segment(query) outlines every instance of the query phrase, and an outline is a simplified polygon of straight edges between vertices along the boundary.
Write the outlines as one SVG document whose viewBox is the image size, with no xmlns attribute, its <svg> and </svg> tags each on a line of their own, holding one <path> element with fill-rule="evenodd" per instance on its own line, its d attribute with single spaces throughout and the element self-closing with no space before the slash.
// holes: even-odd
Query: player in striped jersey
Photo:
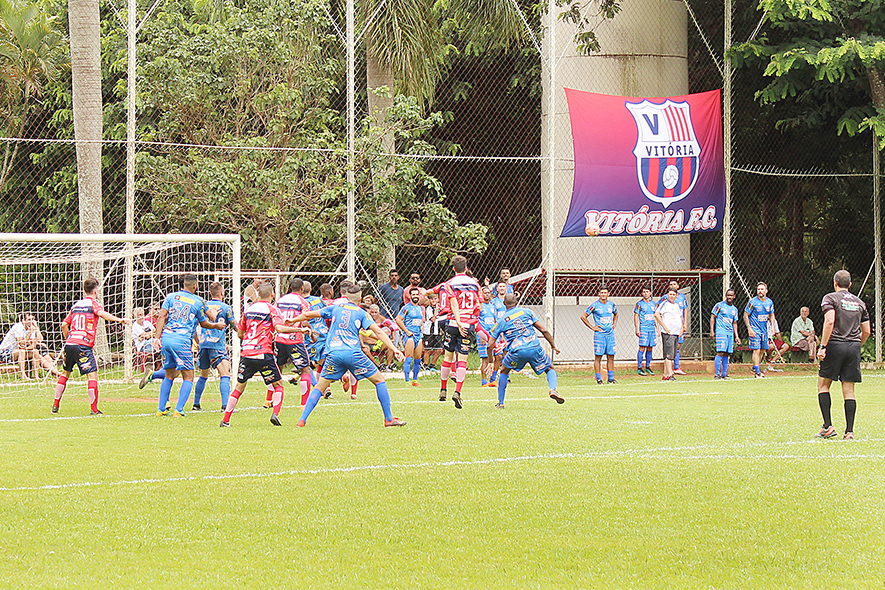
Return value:
<svg viewBox="0 0 885 590">
<path fill-rule="evenodd" d="M 277 365 L 281 369 L 291 362 L 300 375 L 301 406 L 305 404 L 311 388 L 311 379 L 310 360 L 304 336 L 304 332 L 310 333 L 310 328 L 306 326 L 298 326 L 299 330 L 294 333 L 277 333 L 275 339 L 275 346 L 277 354 Z M 309 310 L 311 305 L 301 294 L 304 281 L 299 278 L 293 278 L 289 284 L 288 293 L 284 295 L 276 302 L 276 306 L 285 320 L 295 317 Z M 292 378 L 288 381 L 294 384 L 296 379 Z"/>
<path fill-rule="evenodd" d="M 238 399 L 244 391 L 248 380 L 257 373 L 261 374 L 266 384 L 271 385 L 274 390 L 272 414 L 270 420 L 273 425 L 281 426 L 279 415 L 284 395 L 281 372 L 278 366 L 273 346 L 275 334 L 301 332 L 304 328 L 288 325 L 277 307 L 272 304 L 274 287 L 270 282 L 263 282 L 257 289 L 258 300 L 246 309 L 238 324 L 238 335 L 241 341 L 241 357 L 238 369 L 236 386 L 231 394 L 220 427 L 230 427 L 230 418 L 236 407 Z"/>
<path fill-rule="evenodd" d="M 132 320 L 119 318 L 105 311 L 98 301 L 99 280 L 92 278 L 87 278 L 83 285 L 85 297 L 75 303 L 61 324 L 61 331 L 65 338 L 63 371 L 57 382 L 53 404 L 51 410 L 53 414 L 58 413 L 61 399 L 75 364 L 76 364 L 81 375 L 87 375 L 87 386 L 91 409 L 91 415 L 101 415 L 102 413 L 98 408 L 98 395 L 97 366 L 93 352 L 99 318 L 130 325 Z"/>
</svg>

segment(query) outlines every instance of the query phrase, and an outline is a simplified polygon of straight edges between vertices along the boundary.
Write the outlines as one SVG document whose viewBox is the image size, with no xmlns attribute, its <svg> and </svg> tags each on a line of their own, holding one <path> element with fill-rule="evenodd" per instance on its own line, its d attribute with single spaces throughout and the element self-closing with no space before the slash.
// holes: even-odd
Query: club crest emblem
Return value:
<svg viewBox="0 0 885 590">
<path fill-rule="evenodd" d="M 647 198 L 666 207 L 686 197 L 695 185 L 698 175 L 701 150 L 692 124 L 689 104 L 685 102 L 674 102 L 668 99 L 661 104 L 656 104 L 646 100 L 636 103 L 626 103 L 626 107 L 632 115 L 637 126 L 637 140 L 633 152 L 636 162 L 639 186 Z"/>
</svg>

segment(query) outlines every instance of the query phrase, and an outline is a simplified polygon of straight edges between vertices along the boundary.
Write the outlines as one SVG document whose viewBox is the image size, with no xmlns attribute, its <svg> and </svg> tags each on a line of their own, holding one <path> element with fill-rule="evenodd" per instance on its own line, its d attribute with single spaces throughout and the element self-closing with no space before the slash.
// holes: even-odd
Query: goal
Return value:
<svg viewBox="0 0 885 590">
<path fill-rule="evenodd" d="M 0 234 L 0 328 L 4 337 L 0 345 L 0 384 L 20 383 L 28 379 L 47 379 L 55 367 L 62 368 L 60 355 L 64 342 L 60 326 L 73 303 L 83 297 L 82 284 L 87 277 L 100 280 L 99 300 L 107 311 L 117 316 L 133 319 L 135 310 L 140 308 L 155 321 L 158 308 L 167 294 L 179 290 L 179 277 L 188 272 L 199 278 L 198 295 L 208 298 L 208 286 L 218 280 L 225 286 L 225 298 L 229 304 L 240 300 L 240 235 L 229 234 Z M 136 368 L 154 365 L 160 356 L 149 350 L 139 350 L 148 338 L 136 343 L 131 327 L 101 320 L 96 338 L 95 353 L 101 379 L 131 379 Z M 233 351 L 238 349 L 233 340 L 237 336 L 229 333 Z"/>
</svg>

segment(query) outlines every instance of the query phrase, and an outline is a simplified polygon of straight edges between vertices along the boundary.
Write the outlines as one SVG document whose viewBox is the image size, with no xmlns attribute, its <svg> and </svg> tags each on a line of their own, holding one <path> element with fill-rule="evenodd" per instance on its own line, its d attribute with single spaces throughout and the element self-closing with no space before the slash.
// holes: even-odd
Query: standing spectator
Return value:
<svg viewBox="0 0 885 590">
<path fill-rule="evenodd" d="M 837 434 L 831 422 L 831 407 L 830 388 L 832 381 L 837 379 L 841 381 L 846 422 L 844 439 L 851 440 L 855 438 L 853 430 L 856 411 L 855 384 L 862 382 L 860 362 L 862 345 L 869 337 L 871 332 L 870 319 L 865 303 L 848 291 L 851 281 L 849 271 L 841 270 L 834 274 L 834 292 L 828 294 L 822 299 L 821 308 L 824 314 L 824 322 L 818 356 L 820 362 L 818 385 L 818 400 L 823 419 L 823 425 L 816 436 L 820 438 L 832 438 Z"/>
<path fill-rule="evenodd" d="M 395 318 L 403 304 L 404 298 L 404 288 L 398 284 L 399 276 L 397 269 L 391 269 L 389 272 L 389 282 L 381 285 L 379 288 L 380 301 L 378 302 L 381 315 L 388 319 Z"/>
<path fill-rule="evenodd" d="M 419 292 L 419 305 L 424 306 L 428 305 L 426 295 L 427 289 L 421 286 L 421 275 L 417 272 L 411 272 L 409 278 L 409 284 L 404 288 L 403 299 L 403 305 L 404 305 L 410 302 L 410 292 L 412 288 L 417 288 Z"/>
<path fill-rule="evenodd" d="M 795 347 L 808 352 L 809 357 L 809 361 L 817 362 L 816 357 L 817 353 L 818 339 L 812 321 L 808 318 L 810 311 L 808 307 L 802 307 L 800 310 L 800 316 L 793 321 L 791 328 L 791 343 Z"/>
<path fill-rule="evenodd" d="M 438 320 L 438 306 L 439 298 L 436 293 L 430 291 L 426 293 L 428 304 L 425 308 L 425 319 L 422 329 L 422 335 L 424 346 L 424 355 L 423 364 L 428 371 L 436 371 L 435 363 L 443 353 Z"/>
<path fill-rule="evenodd" d="M 603 356 L 607 356 L 607 383 L 612 384 L 616 383 L 614 376 L 615 341 L 614 332 L 618 319 L 618 312 L 614 303 L 608 300 L 609 290 L 603 285 L 599 290 L 598 300 L 592 303 L 584 312 L 581 317 L 582 322 L 594 332 L 593 338 L 595 358 L 594 360 L 595 376 L 598 384 L 602 385 L 601 362 Z M 593 324 L 588 320 L 592 314 Z"/>
<path fill-rule="evenodd" d="M 662 380 L 666 381 L 675 380 L 674 363 L 679 338 L 684 332 L 684 311 L 677 301 L 678 291 L 672 287 L 668 291 L 666 299 L 658 305 L 655 315 L 655 319 L 661 329 L 662 342 L 664 355 L 664 374 Z"/>
<path fill-rule="evenodd" d="M 688 304 L 687 299 L 684 294 L 679 292 L 679 283 L 675 280 L 671 280 L 668 285 L 668 289 L 674 289 L 677 293 L 677 298 L 676 303 L 683 311 L 683 326 L 687 326 L 687 314 Z M 684 333 L 678 338 L 674 362 L 674 375 L 686 375 L 685 371 L 680 368 L 680 360 L 681 344 L 684 343 Z M 666 301 L 668 297 L 667 292 L 658 300 L 658 305 Z"/>
<path fill-rule="evenodd" d="M 774 304 L 767 296 L 768 291 L 767 284 L 760 281 L 757 285 L 757 296 L 750 300 L 744 309 L 744 321 L 748 330 L 749 348 L 752 352 L 753 368 L 756 378 L 764 377 L 760 367 L 764 350 L 768 350 L 769 342 L 768 323 L 776 321 Z M 780 334 L 775 332 L 775 336 Z"/>
</svg>

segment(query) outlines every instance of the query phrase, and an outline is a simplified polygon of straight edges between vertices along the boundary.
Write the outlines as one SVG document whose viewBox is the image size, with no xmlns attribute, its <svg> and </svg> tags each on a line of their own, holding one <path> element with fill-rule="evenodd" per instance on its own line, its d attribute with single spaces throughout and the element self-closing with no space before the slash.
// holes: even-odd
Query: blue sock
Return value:
<svg viewBox="0 0 885 590">
<path fill-rule="evenodd" d="M 610 381 L 614 380 L 614 371 L 607 371 L 607 380 Z"/>
<path fill-rule="evenodd" d="M 674 365 L 674 369 L 679 369 L 680 365 L 680 352 L 681 351 L 677 350 L 675 356 Z"/>
<path fill-rule="evenodd" d="M 413 381 L 417 381 L 419 373 L 421 368 L 422 361 L 419 357 L 418 359 L 413 359 Z"/>
<path fill-rule="evenodd" d="M 381 382 L 376 385 L 376 394 L 379 402 L 380 402 L 384 415 L 385 420 L 392 420 L 392 413 L 388 388 L 386 382 Z"/>
<path fill-rule="evenodd" d="M 755 374 L 759 374 L 760 372 L 760 367 L 757 365 L 753 365 L 753 369 Z"/>
<path fill-rule="evenodd" d="M 311 386 L 314 387 L 318 382 L 317 376 L 317 372 L 315 371 L 311 371 Z"/>
<path fill-rule="evenodd" d="M 410 376 L 412 367 L 413 359 L 412 357 L 407 357 L 404 361 L 403 365 L 403 369 L 405 377 L 405 381 L 407 382 L 410 380 Z"/>
<path fill-rule="evenodd" d="M 165 371 L 164 369 L 160 369 L 151 374 L 149 381 L 154 380 L 161 380 L 165 378 Z"/>
<path fill-rule="evenodd" d="M 647 350 L 645 353 L 645 364 L 647 369 L 650 369 L 650 367 L 652 360 L 652 350 Z"/>
<path fill-rule="evenodd" d="M 557 390 L 557 375 L 556 371 L 551 367 L 547 372 L 547 378 L 549 389 L 553 390 Z"/>
<path fill-rule="evenodd" d="M 180 390 L 178 401 L 176 407 L 176 411 L 180 412 L 184 412 L 184 407 L 187 402 L 189 398 L 194 385 L 193 381 L 184 380 L 182 383 Z"/>
<path fill-rule="evenodd" d="M 499 375 L 498 371 L 493 371 L 493 372 L 490 379 L 491 382 L 496 382 L 498 379 Z"/>
<path fill-rule="evenodd" d="M 229 396 L 231 389 L 231 380 L 230 376 L 222 376 L 220 379 L 219 389 L 221 394 L 222 406 L 226 408 L 227 404 L 229 400 Z"/>
<path fill-rule="evenodd" d="M 160 391 L 158 407 L 158 411 L 162 412 L 165 411 L 167 405 L 169 400 L 171 391 L 173 384 L 173 380 L 166 378 L 164 378 L 161 384 Z"/>
<path fill-rule="evenodd" d="M 318 389 L 314 387 L 311 392 L 309 396 L 306 404 L 301 416 L 300 420 L 306 421 L 310 414 L 315 408 L 321 398 L 322 394 Z"/>
<path fill-rule="evenodd" d="M 722 356 L 718 355 L 716 355 L 714 359 L 715 375 L 717 376 L 721 376 Z"/>
<path fill-rule="evenodd" d="M 486 378 L 484 376 L 481 380 L 481 385 L 484 386 L 488 384 L 488 382 Z"/>
<path fill-rule="evenodd" d="M 642 369 L 642 362 L 644 354 L 644 351 L 641 349 L 639 349 L 637 357 L 637 369 Z"/>
<path fill-rule="evenodd" d="M 730 360 L 728 356 L 723 356 L 722 359 L 722 371 L 721 376 L 727 376 L 728 372 L 729 360 Z"/>
<path fill-rule="evenodd" d="M 601 373 L 596 372 L 595 375 L 597 381 L 601 381 L 602 377 Z"/>
<path fill-rule="evenodd" d="M 194 388 L 194 405 L 200 405 L 202 395 L 204 391 L 205 386 L 207 382 L 207 378 L 200 376 L 195 383 Z"/>
<path fill-rule="evenodd" d="M 501 373 L 498 380 L 498 403 L 503 405 L 505 397 L 506 389 L 508 382 L 509 378 L 509 374 Z"/>
</svg>

